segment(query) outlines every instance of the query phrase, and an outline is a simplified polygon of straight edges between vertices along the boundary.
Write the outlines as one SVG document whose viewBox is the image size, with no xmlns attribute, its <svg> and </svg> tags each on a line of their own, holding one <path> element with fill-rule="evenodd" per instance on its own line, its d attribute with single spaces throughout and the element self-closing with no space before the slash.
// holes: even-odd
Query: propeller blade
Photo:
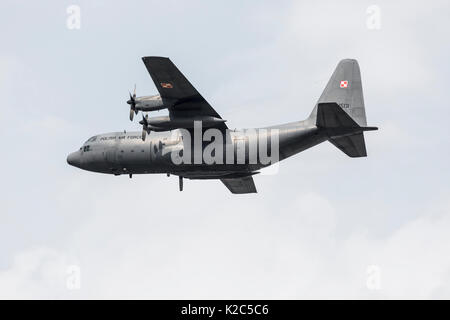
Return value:
<svg viewBox="0 0 450 320">
<path fill-rule="evenodd" d="M 126 102 L 129 104 L 134 104 L 135 102 L 135 97 L 132 96 L 131 92 L 129 92 L 130 99 Z"/>
<path fill-rule="evenodd" d="M 135 110 L 134 112 L 133 108 L 130 108 L 130 113 L 129 118 L 130 116 L 130 121 L 133 121 Z"/>
<path fill-rule="evenodd" d="M 142 124 L 146 127 L 148 126 L 148 113 L 144 118 L 144 115 L 142 115 L 142 120 L 139 122 Z"/>
<path fill-rule="evenodd" d="M 136 96 L 135 91 L 136 93 L 136 88 L 135 88 L 133 96 L 130 91 L 129 94 L 130 99 L 126 103 L 130 105 L 130 113 L 129 117 L 131 121 L 133 121 L 134 115 L 138 113 L 138 110 L 136 110 L 136 103 L 135 98 Z"/>
<path fill-rule="evenodd" d="M 136 97 L 136 83 L 134 86 L 133 97 L 133 101 Z"/>
<path fill-rule="evenodd" d="M 145 141 L 145 136 L 150 133 L 150 129 L 148 127 L 148 113 L 146 116 L 142 115 L 142 120 L 139 122 L 142 126 L 142 140 Z"/>
</svg>

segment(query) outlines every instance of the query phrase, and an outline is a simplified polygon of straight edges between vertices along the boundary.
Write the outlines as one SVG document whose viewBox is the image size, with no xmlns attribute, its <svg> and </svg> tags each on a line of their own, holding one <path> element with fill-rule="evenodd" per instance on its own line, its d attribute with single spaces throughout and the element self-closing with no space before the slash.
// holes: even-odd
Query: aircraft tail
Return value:
<svg viewBox="0 0 450 320">
<path fill-rule="evenodd" d="M 340 61 L 328 83 L 310 117 L 315 121 L 316 126 L 326 131 L 330 142 L 350 157 L 363 157 L 367 156 L 363 133 L 362 131 L 377 130 L 377 127 L 367 127 L 367 125 L 359 65 L 357 61 L 353 59 L 345 59 Z"/>
</svg>

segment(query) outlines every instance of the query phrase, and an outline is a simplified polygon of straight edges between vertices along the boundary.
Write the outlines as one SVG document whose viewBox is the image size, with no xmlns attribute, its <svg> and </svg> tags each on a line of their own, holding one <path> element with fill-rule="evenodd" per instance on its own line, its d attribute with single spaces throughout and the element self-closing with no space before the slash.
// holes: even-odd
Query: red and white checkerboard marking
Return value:
<svg viewBox="0 0 450 320">
<path fill-rule="evenodd" d="M 340 88 L 347 88 L 348 86 L 348 82 L 347 80 L 343 80 L 341 81 L 340 82 Z"/>
<path fill-rule="evenodd" d="M 162 88 L 167 88 L 165 89 L 169 88 L 173 88 L 173 85 L 170 83 L 160 83 Z"/>
</svg>

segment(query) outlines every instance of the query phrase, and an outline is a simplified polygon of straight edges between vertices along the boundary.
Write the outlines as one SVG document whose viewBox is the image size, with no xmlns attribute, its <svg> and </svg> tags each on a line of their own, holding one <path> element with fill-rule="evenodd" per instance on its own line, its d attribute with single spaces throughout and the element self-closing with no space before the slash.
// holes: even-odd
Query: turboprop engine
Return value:
<svg viewBox="0 0 450 320">
<path fill-rule="evenodd" d="M 217 124 L 226 122 L 226 120 L 210 116 L 198 117 L 191 117 L 170 119 L 170 116 L 165 116 L 149 118 L 147 114 L 139 123 L 143 125 L 142 138 L 145 142 L 145 136 L 151 132 L 149 131 L 154 131 L 158 132 L 163 131 L 167 131 L 182 128 L 187 129 L 194 128 L 194 121 L 201 121 L 202 128 L 206 128 L 218 125 Z"/>
<path fill-rule="evenodd" d="M 140 111 L 147 112 L 160 110 L 168 108 L 164 103 L 160 95 L 156 95 L 136 97 L 136 85 L 132 95 L 130 92 L 130 98 L 127 102 L 130 106 L 130 115 L 129 115 L 131 122 L 133 119 L 135 114 L 136 114 Z"/>
</svg>

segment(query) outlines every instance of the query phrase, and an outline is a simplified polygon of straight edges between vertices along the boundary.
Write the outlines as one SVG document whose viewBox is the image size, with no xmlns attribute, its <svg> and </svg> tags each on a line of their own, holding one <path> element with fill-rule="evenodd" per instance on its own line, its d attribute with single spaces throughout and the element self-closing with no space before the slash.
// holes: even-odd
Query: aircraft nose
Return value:
<svg viewBox="0 0 450 320">
<path fill-rule="evenodd" d="M 68 164 L 74 166 L 78 167 L 80 164 L 79 153 L 77 152 L 73 152 L 68 155 L 67 160 Z"/>
</svg>

